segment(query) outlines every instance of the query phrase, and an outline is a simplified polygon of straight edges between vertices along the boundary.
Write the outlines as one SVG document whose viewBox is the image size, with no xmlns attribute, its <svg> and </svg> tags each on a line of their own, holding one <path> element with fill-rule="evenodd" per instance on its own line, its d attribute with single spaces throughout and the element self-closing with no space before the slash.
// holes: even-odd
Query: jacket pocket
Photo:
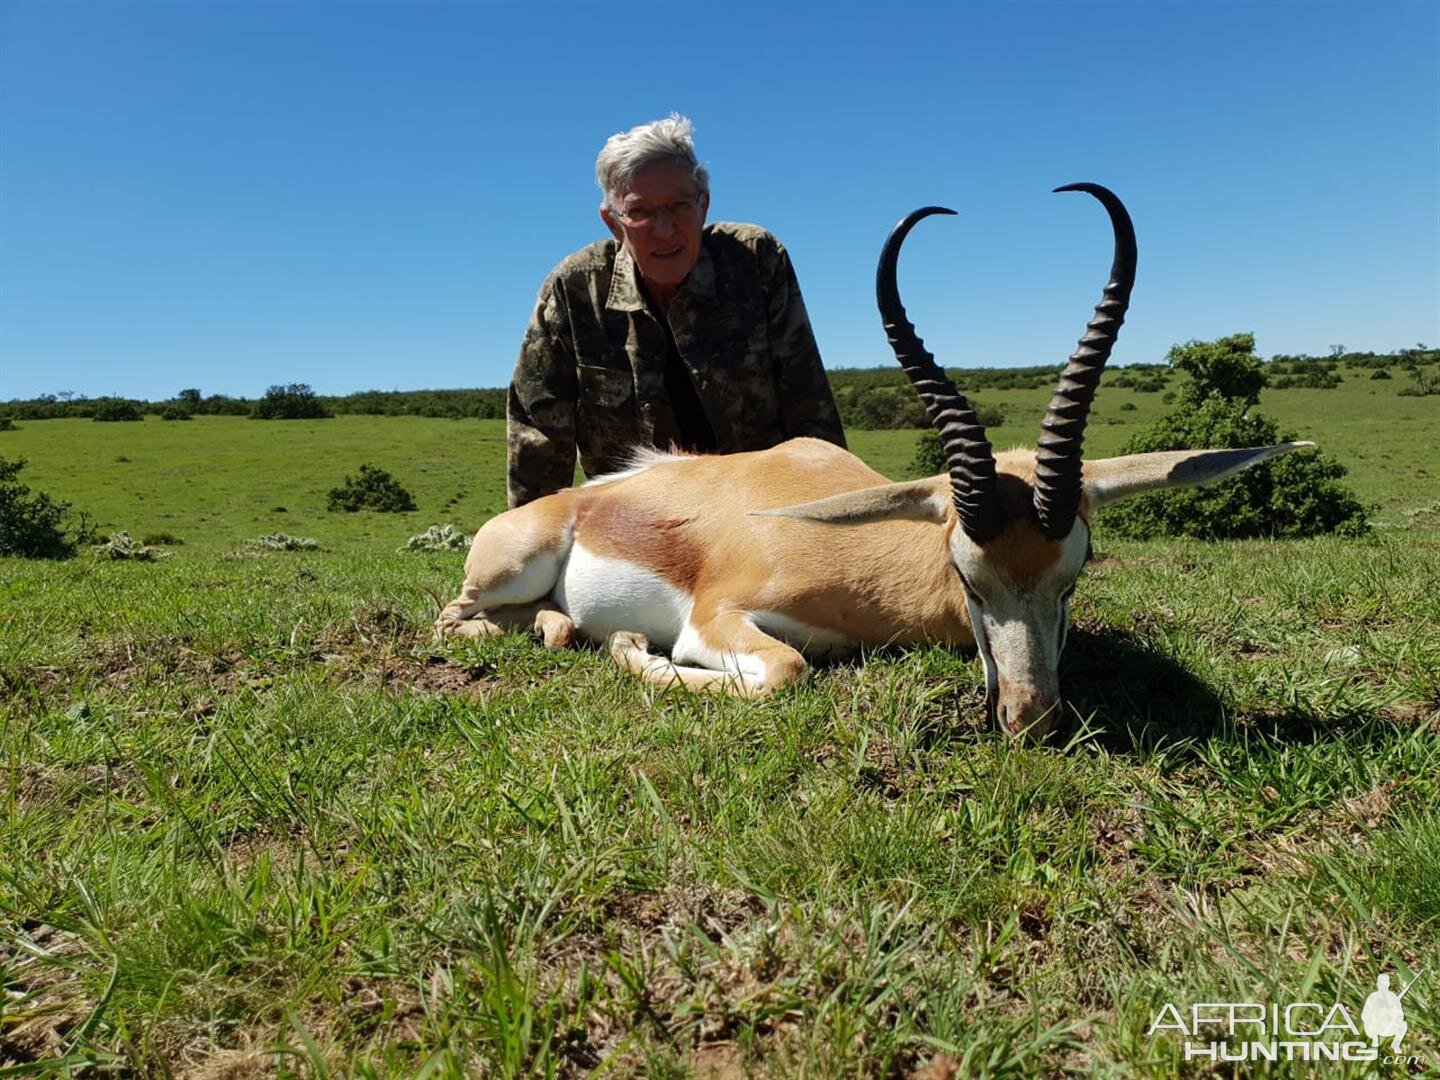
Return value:
<svg viewBox="0 0 1440 1080">
<path fill-rule="evenodd" d="M 635 390 L 633 374 L 630 370 L 585 364 L 577 364 L 578 388 L 582 409 L 586 403 L 606 409 L 614 409 L 624 405 L 633 398 Z"/>
</svg>

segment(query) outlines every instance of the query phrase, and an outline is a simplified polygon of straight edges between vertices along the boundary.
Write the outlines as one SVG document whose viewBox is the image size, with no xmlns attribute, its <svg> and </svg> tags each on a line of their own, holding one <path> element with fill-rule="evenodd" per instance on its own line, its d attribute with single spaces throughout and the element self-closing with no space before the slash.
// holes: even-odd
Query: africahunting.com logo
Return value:
<svg viewBox="0 0 1440 1080">
<path fill-rule="evenodd" d="M 1153 1037 L 1168 1031 L 1183 1039 L 1184 1058 L 1231 1062 L 1260 1061 L 1377 1061 L 1385 1064 L 1418 1065 L 1421 1058 L 1402 1054 L 1402 1043 L 1409 1030 L 1402 1000 L 1419 978 L 1419 973 L 1397 993 L 1391 990 L 1389 974 L 1380 974 L 1359 1015 L 1359 1025 L 1343 1003 L 1292 1002 L 1287 1004 L 1252 1002 L 1209 1002 L 1192 1004 L 1185 1013 L 1174 1003 L 1163 1004 L 1146 1033 Z"/>
</svg>

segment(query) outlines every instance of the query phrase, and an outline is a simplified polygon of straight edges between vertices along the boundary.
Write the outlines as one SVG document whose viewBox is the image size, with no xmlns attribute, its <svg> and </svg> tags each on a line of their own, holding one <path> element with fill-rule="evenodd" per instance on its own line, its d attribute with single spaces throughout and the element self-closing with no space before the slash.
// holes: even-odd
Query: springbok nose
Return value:
<svg viewBox="0 0 1440 1080">
<path fill-rule="evenodd" d="M 996 716 L 1001 730 L 1011 735 L 1022 736 L 1033 741 L 1043 740 L 1058 724 L 1060 712 L 1060 701 L 1058 696 L 1047 695 L 1033 690 L 1014 690 L 1007 692 L 1002 691 L 997 703 Z"/>
</svg>

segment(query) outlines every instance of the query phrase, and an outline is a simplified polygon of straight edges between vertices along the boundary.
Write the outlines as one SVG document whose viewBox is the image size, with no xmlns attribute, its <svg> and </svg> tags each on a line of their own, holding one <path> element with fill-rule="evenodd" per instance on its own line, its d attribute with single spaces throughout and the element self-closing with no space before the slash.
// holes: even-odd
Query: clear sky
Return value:
<svg viewBox="0 0 1440 1080">
<path fill-rule="evenodd" d="M 184 387 L 254 397 L 274 382 L 308 382 L 319 391 L 505 385 L 539 283 L 562 256 L 602 236 L 592 162 L 607 134 L 678 109 L 692 118 L 713 185 L 711 218 L 760 222 L 790 249 L 828 367 L 891 363 L 872 300 L 874 261 L 889 227 L 912 207 L 941 202 L 962 216 L 926 220 L 905 248 L 900 284 L 913 320 L 943 364 L 976 366 L 1058 363 L 1072 350 L 1103 284 L 1111 243 L 1103 210 L 1085 195 L 1050 195 L 1054 185 L 1086 179 L 1110 185 L 1129 205 L 1140 239 L 1139 281 L 1114 363 L 1158 362 L 1172 342 L 1254 330 L 1261 353 L 1397 348 L 1440 339 L 1440 4 L 1416 3 L 592 4 L 86 2 L 0 2 L 0 399 L 63 391 L 165 398 Z"/>
</svg>

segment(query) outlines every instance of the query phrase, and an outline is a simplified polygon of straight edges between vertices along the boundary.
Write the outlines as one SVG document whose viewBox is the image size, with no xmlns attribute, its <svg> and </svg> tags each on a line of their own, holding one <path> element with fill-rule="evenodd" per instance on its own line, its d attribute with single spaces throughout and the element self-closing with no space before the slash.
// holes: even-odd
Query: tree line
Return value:
<svg viewBox="0 0 1440 1080">
<path fill-rule="evenodd" d="M 318 395 L 305 383 L 273 385 L 256 399 L 204 393 L 195 387 L 181 390 L 172 398 L 159 401 L 62 393 L 0 403 L 0 421 L 79 418 L 113 421 L 138 420 L 149 414 L 168 420 L 183 420 L 198 415 L 235 415 L 266 419 L 310 419 L 349 414 L 467 419 L 504 419 L 507 390 L 500 388 L 400 390 L 370 390 L 344 395 Z M 1275 389 L 1333 389 L 1345 378 L 1390 379 L 1398 372 L 1413 379 L 1399 393 L 1440 393 L 1440 350 L 1422 344 L 1390 353 L 1347 350 L 1343 345 L 1332 346 L 1329 355 L 1277 354 L 1260 365 L 1265 386 Z M 924 409 L 898 367 L 884 366 L 865 369 L 837 369 L 827 372 L 843 424 L 862 429 L 926 428 Z M 1063 364 L 1009 368 L 947 368 L 947 373 L 967 396 L 988 391 L 1032 390 L 1053 386 Z M 1132 365 L 1106 370 L 1104 384 L 1141 392 L 1171 391 L 1175 370 L 1169 363 Z M 990 404 L 991 424 L 999 422 L 1001 410 Z"/>
</svg>

